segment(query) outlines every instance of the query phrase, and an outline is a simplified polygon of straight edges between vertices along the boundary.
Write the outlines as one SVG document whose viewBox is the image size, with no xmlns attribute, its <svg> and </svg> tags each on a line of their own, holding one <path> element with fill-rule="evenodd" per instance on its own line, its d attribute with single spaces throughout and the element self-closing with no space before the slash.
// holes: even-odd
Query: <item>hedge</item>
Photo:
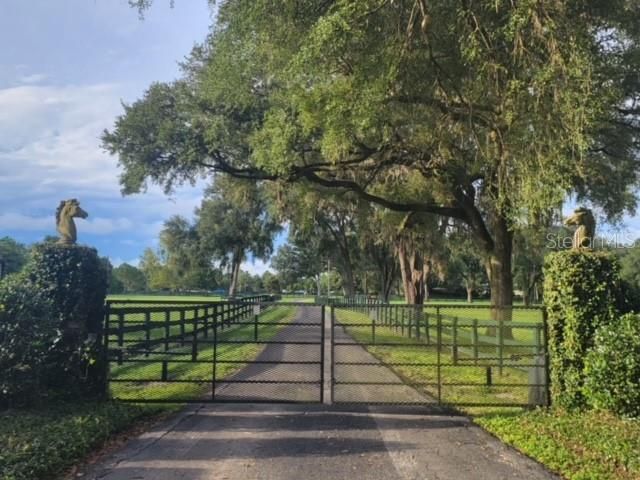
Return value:
<svg viewBox="0 0 640 480">
<path fill-rule="evenodd" d="M 49 355 L 54 347 L 61 339 L 61 333 L 55 320 L 51 313 L 51 306 L 47 299 L 28 282 L 24 275 L 16 274 L 0 282 L 0 407 L 19 404 L 28 398 L 41 398 L 49 373 Z"/>
<path fill-rule="evenodd" d="M 640 417 L 640 317 L 630 314 L 602 327 L 597 331 L 594 346 L 585 359 L 585 395 L 590 406 L 600 409 L 605 409 L 622 416 L 633 417 Z"/>
<path fill-rule="evenodd" d="M 28 387 L 19 385 L 28 377 L 40 396 L 72 398 L 79 397 L 98 397 L 106 394 L 106 360 L 101 348 L 101 337 L 108 275 L 95 249 L 82 246 L 47 243 L 34 246 L 30 260 L 19 277 L 4 281 L 0 290 L 3 312 L 0 321 L 0 360 L 9 370 L 0 377 L 4 383 L 0 404 L 14 404 L 18 401 L 34 400 L 33 396 L 18 395 Z"/>
<path fill-rule="evenodd" d="M 598 327 L 608 324 L 618 317 L 621 292 L 620 268 L 615 257 L 605 252 L 580 251 L 570 250 L 550 254 L 545 258 L 544 276 L 545 303 L 548 315 L 551 393 L 553 403 L 568 408 L 582 407 L 586 405 L 583 389 L 585 376 L 584 369 L 584 359 L 594 342 L 594 336 Z"/>
</svg>

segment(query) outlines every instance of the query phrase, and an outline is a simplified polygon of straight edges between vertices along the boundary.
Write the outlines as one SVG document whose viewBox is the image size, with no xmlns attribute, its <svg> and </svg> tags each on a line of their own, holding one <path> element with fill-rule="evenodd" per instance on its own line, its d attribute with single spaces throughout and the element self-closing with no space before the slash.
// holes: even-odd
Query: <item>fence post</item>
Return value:
<svg viewBox="0 0 640 480">
<path fill-rule="evenodd" d="M 258 314 L 254 314 L 254 341 L 257 342 L 258 340 L 258 321 L 259 317 Z"/>
<path fill-rule="evenodd" d="M 425 312 L 425 331 L 426 343 L 429 344 L 431 343 L 430 332 L 430 314 L 427 312 Z"/>
<path fill-rule="evenodd" d="M 208 309 L 206 306 L 204 309 L 203 324 L 204 334 L 204 338 L 208 338 L 208 331 L 209 327 L 208 316 Z M 200 313 L 200 311 L 199 307 L 196 311 L 196 312 L 197 317 Z"/>
<path fill-rule="evenodd" d="M 473 333 L 472 331 L 473 338 L 472 336 L 473 349 L 474 361 L 475 365 L 478 365 L 478 358 L 479 354 L 478 343 L 478 319 L 473 319 Z"/>
<path fill-rule="evenodd" d="M 545 307 L 543 307 L 542 311 L 543 327 L 542 331 L 543 337 L 543 346 L 544 350 L 543 352 L 544 358 L 545 378 L 546 406 L 551 406 L 550 376 L 550 372 L 549 345 L 549 339 L 548 322 L 547 311 Z"/>
<path fill-rule="evenodd" d="M 321 332 L 320 349 L 320 404 L 324 404 L 325 377 L 325 328 L 326 322 L 325 313 L 325 309 L 324 304 L 321 308 L 321 317 L 320 328 Z"/>
<path fill-rule="evenodd" d="M 218 307 L 214 306 L 214 311 L 213 334 L 213 356 L 212 363 L 213 361 L 212 370 L 212 400 L 215 400 L 216 390 L 217 361 L 217 330 L 218 323 L 216 314 L 217 312 L 217 308 Z"/>
<path fill-rule="evenodd" d="M 452 327 L 453 328 L 452 335 L 452 363 L 457 366 L 458 362 L 458 317 L 454 315 Z"/>
<path fill-rule="evenodd" d="M 504 323 L 503 314 L 500 315 L 499 323 L 498 328 L 499 326 L 499 375 L 503 375 L 504 351 Z"/>
<path fill-rule="evenodd" d="M 145 357 L 149 357 L 150 343 L 151 334 L 150 329 L 151 329 L 150 322 L 150 312 L 146 311 L 148 312 L 145 312 Z"/>
<path fill-rule="evenodd" d="M 421 336 L 421 330 L 420 332 L 421 322 L 424 314 L 423 310 L 424 306 L 420 306 L 416 313 L 416 338 L 419 340 Z"/>
<path fill-rule="evenodd" d="M 165 381 L 165 383 L 168 379 L 168 367 L 167 360 L 163 360 L 162 362 L 161 381 Z"/>
<path fill-rule="evenodd" d="M 181 346 L 184 346 L 185 342 L 185 310 L 181 308 L 180 313 L 180 330 L 181 342 Z"/>
<path fill-rule="evenodd" d="M 119 351 L 118 352 L 118 365 L 122 365 L 123 361 L 124 336 L 124 313 L 120 312 L 118 314 L 118 337 L 117 342 Z"/>
<path fill-rule="evenodd" d="M 541 337 L 542 333 L 540 324 L 535 327 L 534 338 L 534 344 L 535 342 L 534 351 L 534 355 L 537 355 L 536 356 L 541 354 Z"/>
<path fill-rule="evenodd" d="M 164 345 L 164 350 L 167 351 L 169 350 L 170 325 L 170 310 L 166 310 L 165 313 L 165 323 L 164 330 L 165 334 Z"/>
<path fill-rule="evenodd" d="M 375 336 L 376 330 L 376 318 L 372 319 L 372 344 L 375 344 L 376 342 Z"/>
<path fill-rule="evenodd" d="M 329 361 L 330 365 L 330 397 L 329 402 L 332 404 L 334 400 L 335 378 L 335 363 L 336 359 L 335 352 L 335 314 L 334 307 L 331 307 L 330 314 L 331 315 L 330 322 L 331 322 L 330 329 L 330 341 L 331 345 L 330 352 L 330 357 Z"/>
<path fill-rule="evenodd" d="M 198 356 L 198 319 L 197 315 L 196 315 L 193 320 L 193 324 L 192 347 L 192 361 L 196 361 Z"/>
<path fill-rule="evenodd" d="M 442 328 L 441 322 L 441 318 L 438 308 L 437 321 L 437 350 L 437 395 L 438 405 L 441 405 L 442 401 L 442 392 L 441 369 L 441 360 Z"/>
</svg>

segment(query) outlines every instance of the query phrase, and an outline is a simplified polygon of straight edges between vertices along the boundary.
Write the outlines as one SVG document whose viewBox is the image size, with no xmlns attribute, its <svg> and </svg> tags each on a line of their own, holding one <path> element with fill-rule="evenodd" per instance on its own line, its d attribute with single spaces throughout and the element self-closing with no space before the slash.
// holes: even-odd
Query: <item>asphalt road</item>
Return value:
<svg viewBox="0 0 640 480">
<path fill-rule="evenodd" d="M 127 443 L 118 451 L 85 470 L 79 478 L 109 480 L 341 480 L 345 479 L 388 480 L 434 480 L 438 479 L 465 480 L 548 479 L 557 478 L 537 463 L 503 444 L 462 416 L 437 414 L 427 407 L 369 407 L 365 405 L 340 408 L 328 405 L 242 404 L 230 403 L 192 406 Z M 237 379 L 274 379 L 274 371 L 264 365 L 250 365 L 235 375 Z M 284 328 L 277 338 L 309 340 L 320 334 L 320 330 L 292 326 Z M 265 359 L 290 359 L 298 353 L 284 345 L 270 345 L 259 357 Z M 314 367 L 293 370 L 275 366 L 278 376 L 289 374 L 294 379 L 318 378 L 320 368 Z M 283 392 L 295 398 L 320 391 L 285 384 Z M 220 387 L 219 394 L 230 398 L 247 393 L 238 390 L 242 384 L 227 384 Z M 372 357 L 364 351 L 350 346 L 346 359 L 368 362 Z M 300 310 L 294 323 L 316 320 L 316 314 L 305 308 Z M 383 375 L 385 381 L 398 379 L 393 373 L 374 366 L 376 376 Z M 311 357 L 319 358 L 319 350 L 308 345 L 305 350 Z M 361 389 L 348 395 L 374 395 L 370 391 Z M 410 391 L 400 391 L 407 395 L 419 395 Z M 337 339 L 346 339 L 339 331 Z"/>
</svg>

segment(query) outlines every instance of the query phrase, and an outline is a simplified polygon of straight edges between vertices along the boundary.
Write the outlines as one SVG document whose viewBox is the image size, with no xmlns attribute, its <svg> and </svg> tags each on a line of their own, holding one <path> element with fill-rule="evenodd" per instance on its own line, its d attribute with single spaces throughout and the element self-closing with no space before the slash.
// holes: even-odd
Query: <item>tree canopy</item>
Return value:
<svg viewBox="0 0 640 480">
<path fill-rule="evenodd" d="M 0 239 L 0 279 L 3 276 L 20 271 L 27 261 L 28 254 L 29 250 L 26 246 L 9 237 L 4 237 Z"/>
<path fill-rule="evenodd" d="M 464 222 L 485 256 L 494 306 L 511 305 L 513 233 L 541 212 L 557 206 L 571 193 L 581 202 L 591 202 L 613 221 L 635 206 L 634 188 L 638 181 L 639 45 L 639 3 L 626 0 L 571 1 L 541 0 L 520 2 L 424 0 L 281 1 L 276 8 L 271 0 L 220 2 L 218 16 L 209 38 L 184 64 L 185 77 L 171 84 L 153 84 L 142 99 L 127 107 L 112 131 L 104 133 L 104 145 L 121 160 L 123 191 L 136 192 L 152 181 L 167 188 L 219 171 L 241 178 L 270 180 L 281 185 L 301 183 L 350 191 L 361 199 L 400 212 L 438 215 Z"/>
</svg>

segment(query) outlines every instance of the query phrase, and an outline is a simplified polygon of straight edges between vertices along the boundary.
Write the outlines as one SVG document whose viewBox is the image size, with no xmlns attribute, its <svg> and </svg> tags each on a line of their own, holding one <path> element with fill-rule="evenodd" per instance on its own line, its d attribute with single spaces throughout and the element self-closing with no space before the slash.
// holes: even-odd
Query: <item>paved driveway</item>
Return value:
<svg viewBox="0 0 640 480">
<path fill-rule="evenodd" d="M 95 465 L 82 478 L 109 480 L 352 480 L 423 480 L 449 479 L 454 480 L 549 479 L 556 478 L 537 463 L 506 446 L 461 416 L 435 415 L 427 407 L 377 408 L 363 406 L 344 408 L 324 405 L 250 404 L 208 404 L 190 407 L 172 419 L 129 442 L 119 451 Z M 273 385 L 274 391 L 247 384 L 223 384 L 217 394 L 228 400 L 251 397 L 261 400 L 265 392 L 272 398 L 295 400 L 318 398 L 320 385 Z M 292 369 L 279 366 L 250 365 L 233 375 L 235 379 L 262 380 L 292 376 L 290 380 L 318 380 L 319 366 Z M 319 321 L 319 311 L 301 307 L 292 326 L 282 330 L 276 339 L 319 341 L 320 330 L 308 328 L 300 323 Z M 300 347 L 315 359 L 319 358 L 319 346 L 270 345 L 259 355 L 262 360 L 301 359 Z M 399 385 L 396 392 L 360 387 L 348 394 L 367 400 L 386 396 L 422 401 L 430 400 L 407 386 Z M 399 379 L 362 348 L 355 346 L 342 353 L 343 360 L 373 363 L 371 375 L 392 382 Z M 351 339 L 339 328 L 335 334 L 340 341 Z M 348 378 L 349 372 L 345 371 L 342 378 Z"/>
<path fill-rule="evenodd" d="M 434 416 L 417 409 L 408 410 L 363 408 L 359 411 L 345 411 L 321 406 L 269 405 L 207 405 L 192 408 L 131 441 L 110 457 L 95 465 L 83 478 L 110 480 L 235 480 L 325 480 L 364 479 L 371 480 L 420 479 L 485 480 L 518 479 L 526 480 L 556 478 L 537 463 L 506 446 L 471 423 L 466 417 L 440 415 Z"/>
</svg>

